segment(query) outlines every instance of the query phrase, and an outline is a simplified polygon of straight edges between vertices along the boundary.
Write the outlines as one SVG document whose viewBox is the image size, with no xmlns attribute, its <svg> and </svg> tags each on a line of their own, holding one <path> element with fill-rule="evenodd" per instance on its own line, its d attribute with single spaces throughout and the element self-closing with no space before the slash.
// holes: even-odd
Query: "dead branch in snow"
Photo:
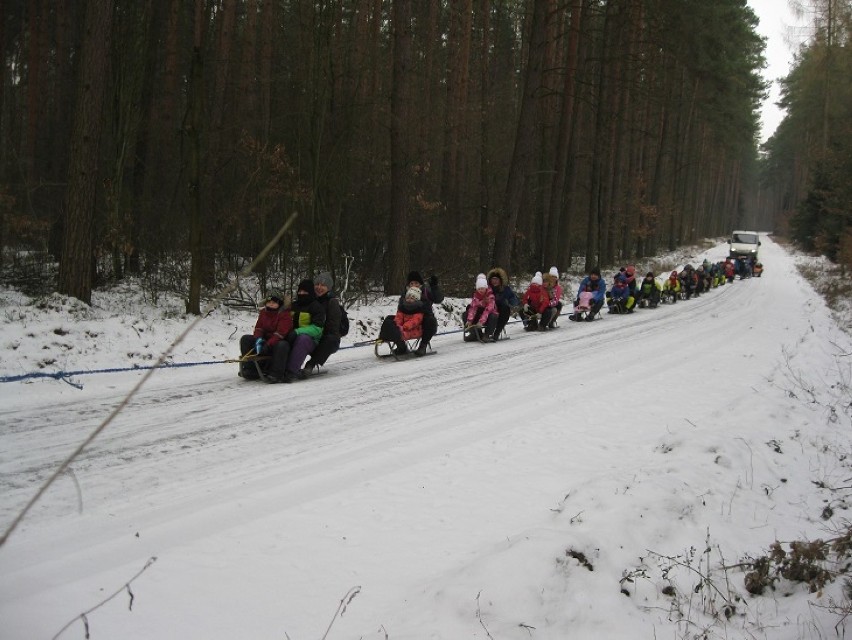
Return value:
<svg viewBox="0 0 852 640">
<path fill-rule="evenodd" d="M 480 602 L 481 590 L 476 597 L 477 607 L 476 612 L 476 616 L 489 639 L 494 640 L 492 636 L 487 628 L 484 623 L 481 612 Z"/>
<path fill-rule="evenodd" d="M 361 586 L 354 586 L 347 592 L 341 600 L 336 611 L 325 632 L 321 639 L 322 640 L 326 640 L 336 619 L 343 616 L 348 605 L 361 590 Z"/>
<path fill-rule="evenodd" d="M 157 559 L 157 557 L 150 557 L 141 570 L 136 573 L 133 577 L 112 594 L 94 606 L 80 614 L 70 621 L 52 637 L 54 640 L 64 633 L 73 623 L 80 619 L 84 625 L 86 638 L 90 638 L 90 631 L 88 619 L 88 615 L 100 608 L 121 594 L 126 592 L 129 598 L 128 609 L 132 611 L 132 608 L 135 597 L 130 587 L 131 583 L 144 573 Z"/>
</svg>

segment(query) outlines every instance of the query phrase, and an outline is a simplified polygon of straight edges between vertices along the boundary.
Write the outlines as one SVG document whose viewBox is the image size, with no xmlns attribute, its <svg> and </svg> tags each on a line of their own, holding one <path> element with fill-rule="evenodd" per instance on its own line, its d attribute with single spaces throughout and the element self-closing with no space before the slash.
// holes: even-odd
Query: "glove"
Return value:
<svg viewBox="0 0 852 640">
<path fill-rule="evenodd" d="M 262 338 L 258 338 L 255 343 L 255 350 L 256 354 L 260 355 L 262 352 L 265 346 L 265 340 Z"/>
<path fill-rule="evenodd" d="M 523 311 L 528 314 L 530 313 L 530 307 L 528 303 L 523 305 Z"/>
<path fill-rule="evenodd" d="M 434 288 L 438 286 L 438 278 L 436 275 L 432 275 L 429 279 L 429 284 L 431 288 Z"/>
</svg>

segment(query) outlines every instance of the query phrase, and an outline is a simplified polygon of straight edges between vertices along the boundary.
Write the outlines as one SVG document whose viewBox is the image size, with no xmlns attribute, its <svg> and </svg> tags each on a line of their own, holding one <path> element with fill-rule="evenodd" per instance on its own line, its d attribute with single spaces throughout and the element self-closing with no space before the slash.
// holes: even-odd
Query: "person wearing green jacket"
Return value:
<svg viewBox="0 0 852 640">
<path fill-rule="evenodd" d="M 291 311 L 293 319 L 293 329 L 288 337 L 291 347 L 284 382 L 291 382 L 295 380 L 304 379 L 305 375 L 301 370 L 306 358 L 314 351 L 322 336 L 325 319 L 325 311 L 321 303 L 317 301 L 313 281 L 305 279 L 299 283 L 296 297 L 291 306 Z"/>
</svg>

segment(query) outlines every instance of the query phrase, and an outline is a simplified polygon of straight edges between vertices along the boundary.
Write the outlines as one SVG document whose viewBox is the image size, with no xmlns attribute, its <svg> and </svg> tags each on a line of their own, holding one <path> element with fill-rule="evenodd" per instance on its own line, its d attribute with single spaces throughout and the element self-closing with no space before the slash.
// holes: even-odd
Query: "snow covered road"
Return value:
<svg viewBox="0 0 852 640">
<path fill-rule="evenodd" d="M 124 595 L 88 615 L 92 638 L 321 638 L 341 598 L 355 584 L 362 588 L 328 638 L 546 638 L 649 638 L 673 623 L 652 580 L 625 598 L 619 580 L 649 549 L 676 555 L 711 538 L 732 563 L 774 541 L 822 532 L 812 481 L 848 472 L 818 453 L 827 440 L 849 447 L 826 416 L 832 383 L 842 386 L 851 346 L 780 247 L 768 239 L 762 248 L 765 276 L 723 287 L 694 300 L 590 323 L 566 322 L 549 334 L 529 334 L 510 324 L 511 339 L 492 345 L 464 344 L 459 333 L 435 338 L 436 357 L 399 362 L 377 361 L 368 348 L 342 350 L 329 363 L 329 374 L 304 383 L 272 386 L 245 382 L 229 367 L 158 371 L 130 405 L 58 481 L 0 552 L 0 634 L 4 638 L 47 638 L 129 580 L 154 555 L 157 562 L 133 583 L 133 612 Z M 0 386 L 0 522 L 5 527 L 48 474 L 107 416 L 142 373 L 94 376 L 80 392 L 55 381 Z M 582 550 L 596 570 L 564 560 L 567 548 Z M 801 637 L 801 621 L 767 637 Z M 806 625 L 823 624 L 808 607 L 804 609 Z M 820 402 L 804 400 L 806 386 L 814 385 Z M 725 245 L 707 252 L 711 260 L 724 258 Z M 772 620 L 793 618 L 773 604 Z M 80 623 L 62 637 L 83 637 Z"/>
</svg>

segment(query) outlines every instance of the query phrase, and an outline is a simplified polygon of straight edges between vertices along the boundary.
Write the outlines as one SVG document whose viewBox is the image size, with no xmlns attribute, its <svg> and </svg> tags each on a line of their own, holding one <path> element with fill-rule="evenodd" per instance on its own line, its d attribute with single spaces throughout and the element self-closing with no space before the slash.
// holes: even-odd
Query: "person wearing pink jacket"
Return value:
<svg viewBox="0 0 852 640">
<path fill-rule="evenodd" d="M 484 274 L 479 274 L 475 284 L 475 289 L 472 299 L 465 312 L 465 341 L 472 341 L 493 342 L 498 319 L 498 312 L 494 294 L 489 286 Z M 467 330 L 475 326 L 483 327 L 475 332 Z"/>
<path fill-rule="evenodd" d="M 556 320 L 561 314 L 563 307 L 562 298 L 563 290 L 559 282 L 559 272 L 557 267 L 553 266 L 548 273 L 543 278 L 543 285 L 550 295 L 550 301 L 549 306 L 553 309 L 552 314 L 548 325 L 550 329 L 556 327 Z"/>
</svg>

